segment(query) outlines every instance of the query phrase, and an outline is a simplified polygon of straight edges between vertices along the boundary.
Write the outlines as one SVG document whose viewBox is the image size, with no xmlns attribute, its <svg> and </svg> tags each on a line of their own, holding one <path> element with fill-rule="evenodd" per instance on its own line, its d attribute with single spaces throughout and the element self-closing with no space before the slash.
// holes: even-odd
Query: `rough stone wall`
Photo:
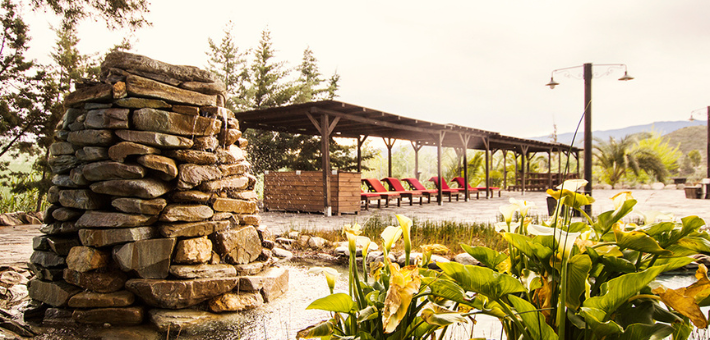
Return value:
<svg viewBox="0 0 710 340">
<path fill-rule="evenodd" d="M 287 272 L 269 267 L 273 264 L 271 236 L 260 223 L 250 167 L 243 154 L 246 144 L 233 113 L 224 107 L 224 85 L 210 73 L 191 66 L 175 66 L 125 52 L 115 52 L 108 55 L 102 65 L 102 82 L 83 86 L 65 98 L 67 110 L 57 132 L 57 140 L 50 148 L 50 165 L 54 175 L 48 197 L 51 206 L 47 209 L 41 230 L 45 235 L 34 238 L 30 267 L 37 276 L 29 285 L 30 297 L 51 307 L 45 315 L 71 314 L 73 322 L 95 324 L 139 324 L 149 315 L 155 322 L 162 309 L 207 308 L 213 312 L 234 311 L 256 306 L 283 293 Z"/>
</svg>

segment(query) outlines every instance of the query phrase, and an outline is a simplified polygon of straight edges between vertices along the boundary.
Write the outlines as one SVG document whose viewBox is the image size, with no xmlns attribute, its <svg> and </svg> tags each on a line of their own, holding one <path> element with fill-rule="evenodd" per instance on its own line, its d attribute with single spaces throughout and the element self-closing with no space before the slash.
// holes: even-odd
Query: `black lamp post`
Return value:
<svg viewBox="0 0 710 340">
<path fill-rule="evenodd" d="M 706 153 L 707 169 L 706 178 L 710 178 L 710 106 L 706 107 L 708 108 L 705 108 L 707 115 L 707 139 L 706 144 L 707 142 L 706 148 L 707 146 Z M 698 111 L 702 110 L 703 109 L 699 109 L 691 112 L 691 116 L 690 120 L 693 121 L 694 119 L 693 114 Z"/>
<path fill-rule="evenodd" d="M 592 114 L 592 101 L 591 97 L 592 93 L 592 79 L 594 76 L 592 69 L 593 63 L 586 63 L 581 66 L 577 66 L 553 70 L 551 73 L 551 81 L 546 85 L 553 89 L 559 84 L 554 79 L 554 74 L 560 72 L 570 76 L 569 70 L 581 67 L 583 68 L 584 90 L 584 115 L 585 119 L 584 142 L 584 178 L 587 182 L 585 187 L 585 191 L 588 195 L 592 196 Z M 635 79 L 628 75 L 626 64 L 599 64 L 595 66 L 607 67 L 607 71 L 600 76 L 611 73 L 614 68 L 623 68 L 625 73 L 622 77 L 617 80 L 622 81 L 626 81 Z M 591 206 L 587 205 L 584 211 L 591 216 Z"/>
</svg>

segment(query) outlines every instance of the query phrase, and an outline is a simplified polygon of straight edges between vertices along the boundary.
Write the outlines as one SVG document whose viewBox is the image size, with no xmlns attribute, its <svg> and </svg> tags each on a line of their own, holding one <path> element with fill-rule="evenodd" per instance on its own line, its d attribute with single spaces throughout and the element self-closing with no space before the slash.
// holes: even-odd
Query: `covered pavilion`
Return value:
<svg viewBox="0 0 710 340">
<path fill-rule="evenodd" d="M 361 171 L 361 148 L 365 140 L 370 137 L 382 137 L 388 150 L 388 175 L 392 176 L 392 148 L 397 140 L 409 140 L 415 152 L 415 178 L 418 171 L 418 151 L 425 146 L 437 146 L 437 176 L 442 178 L 441 160 L 443 147 L 454 148 L 463 158 L 464 164 L 468 164 L 465 150 L 472 149 L 485 151 L 485 175 L 486 199 L 490 194 L 490 168 L 491 156 L 500 149 L 505 155 L 512 151 L 516 157 L 521 156 L 522 169 L 516 171 L 516 186 L 524 193 L 526 189 L 526 164 L 538 153 L 548 153 L 548 161 L 547 188 L 552 187 L 553 181 L 551 170 L 552 153 L 565 154 L 576 158 L 579 170 L 579 148 L 559 143 L 551 143 L 502 135 L 498 133 L 454 124 L 442 124 L 415 119 L 371 109 L 339 101 L 328 100 L 235 113 L 242 130 L 257 129 L 307 135 L 318 135 L 322 137 L 321 147 L 325 214 L 330 211 L 330 184 L 328 176 L 331 172 L 329 142 L 330 137 L 353 138 L 357 140 L 357 170 Z M 464 180 L 468 183 L 467 167 L 464 167 Z M 465 200 L 469 198 L 468 187 L 465 187 Z M 505 175 L 503 188 L 508 187 Z M 441 189 L 439 185 L 439 197 L 441 197 Z M 440 199 L 439 206 L 444 201 Z"/>
</svg>

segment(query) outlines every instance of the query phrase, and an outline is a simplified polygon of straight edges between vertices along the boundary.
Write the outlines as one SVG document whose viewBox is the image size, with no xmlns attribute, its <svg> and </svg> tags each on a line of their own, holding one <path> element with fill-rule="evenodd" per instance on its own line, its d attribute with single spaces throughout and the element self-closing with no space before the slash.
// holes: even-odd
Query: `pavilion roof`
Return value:
<svg viewBox="0 0 710 340">
<path fill-rule="evenodd" d="M 242 129 L 250 128 L 273 131 L 280 131 L 308 135 L 321 135 L 322 117 L 326 116 L 332 129 L 331 136 L 338 137 L 360 138 L 362 136 L 390 138 L 413 141 L 424 146 L 436 146 L 441 138 L 443 147 L 461 148 L 467 139 L 467 149 L 485 150 L 487 142 L 490 150 L 509 150 L 519 152 L 554 152 L 570 150 L 570 146 L 562 143 L 553 143 L 502 135 L 500 133 L 453 124 L 441 124 L 389 113 L 343 102 L 329 100 L 235 113 Z M 576 152 L 580 149 L 572 146 L 571 151 Z"/>
</svg>

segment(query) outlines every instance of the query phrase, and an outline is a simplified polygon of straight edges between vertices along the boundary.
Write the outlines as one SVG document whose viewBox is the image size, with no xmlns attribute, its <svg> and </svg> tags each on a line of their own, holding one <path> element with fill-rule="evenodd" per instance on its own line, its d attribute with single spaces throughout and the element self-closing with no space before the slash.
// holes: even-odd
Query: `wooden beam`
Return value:
<svg viewBox="0 0 710 340">
<path fill-rule="evenodd" d="M 330 137 L 328 133 L 330 125 L 328 115 L 321 115 L 321 123 L 320 130 L 327 132 L 321 135 L 321 142 L 322 164 L 324 192 L 324 216 L 331 216 L 331 211 L 330 200 L 331 196 L 330 187 L 331 189 L 330 180 L 330 168 L 329 141 Z"/>
</svg>

